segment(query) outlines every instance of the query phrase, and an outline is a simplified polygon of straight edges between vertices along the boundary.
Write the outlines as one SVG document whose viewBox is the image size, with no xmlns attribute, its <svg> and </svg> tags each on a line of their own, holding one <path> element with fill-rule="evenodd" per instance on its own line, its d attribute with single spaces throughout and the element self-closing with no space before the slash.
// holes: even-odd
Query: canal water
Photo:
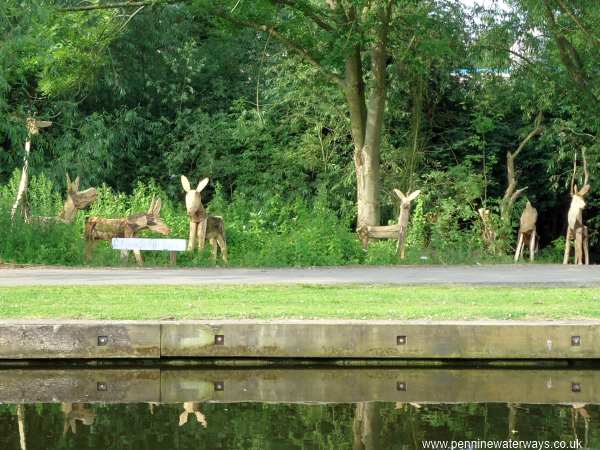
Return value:
<svg viewBox="0 0 600 450">
<path fill-rule="evenodd" d="M 464 448 L 600 448 L 600 373 L 594 370 L 542 369 L 485 369 L 397 368 L 376 369 L 304 368 L 232 369 L 162 368 L 59 369 L 0 369 L 0 450 L 167 449 L 383 449 Z"/>
</svg>

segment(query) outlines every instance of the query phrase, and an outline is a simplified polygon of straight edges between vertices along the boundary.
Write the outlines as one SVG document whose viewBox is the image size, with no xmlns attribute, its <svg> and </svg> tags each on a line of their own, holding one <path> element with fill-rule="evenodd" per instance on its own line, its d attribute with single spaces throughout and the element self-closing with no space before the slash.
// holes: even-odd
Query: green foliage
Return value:
<svg viewBox="0 0 600 450">
<path fill-rule="evenodd" d="M 113 217 L 145 210 L 153 194 L 162 196 L 163 214 L 176 236 L 187 237 L 187 224 L 178 177 L 183 173 L 193 181 L 208 175 L 212 180 L 203 195 L 213 213 L 224 215 L 234 265 L 396 264 L 395 242 L 374 242 L 366 253 L 361 250 L 353 233 L 356 217 L 353 143 L 344 92 L 272 34 L 224 21 L 209 13 L 219 7 L 241 21 L 269 22 L 293 42 L 309 50 L 328 72 L 341 74 L 353 43 L 372 44 L 378 18 L 373 7 L 353 26 L 332 33 L 288 2 L 194 1 L 181 4 L 147 6 L 132 17 L 123 9 L 102 9 L 79 13 L 59 13 L 52 2 L 0 2 L 0 29 L 3 39 L 0 55 L 0 175 L 4 244 L 2 257 L 12 261 L 81 264 L 82 213 L 73 227 L 53 232 L 51 224 L 43 229 L 45 245 L 70 248 L 53 256 L 37 249 L 30 226 L 5 222 L 17 182 L 13 173 L 22 166 L 26 116 L 32 115 L 55 123 L 33 139 L 30 200 L 34 214 L 55 215 L 60 207 L 65 172 L 82 177 L 82 187 L 101 186 L 99 200 L 87 213 Z M 578 1 L 572 15 L 554 10 L 559 26 L 553 27 L 541 2 L 514 0 L 510 11 L 466 10 L 457 1 L 398 2 L 389 38 L 387 103 L 381 149 L 381 224 L 393 223 L 398 216 L 391 189 L 423 190 L 413 207 L 406 262 L 410 264 L 495 261 L 482 246 L 478 208 L 487 207 L 498 217 L 498 204 L 506 186 L 506 151 L 514 151 L 542 110 L 544 132 L 525 147 L 516 161 L 517 182 L 540 213 L 538 229 L 544 261 L 561 261 L 560 250 L 554 243 L 564 232 L 574 151 L 586 147 L 592 180 L 584 217 L 589 227 L 593 261 L 599 248 L 600 162 L 598 91 L 598 10 L 590 0 Z M 579 57 L 587 88 L 583 90 L 561 54 L 558 37 L 561 33 L 572 43 Z M 517 202 L 509 225 L 497 223 L 503 254 L 510 254 L 522 205 Z M 334 28 L 339 26 L 324 2 L 301 2 Z M 104 245 L 100 245 L 93 264 L 119 264 L 118 257 Z M 181 256 L 181 264 L 208 265 L 206 254 Z M 165 264 L 166 255 L 148 255 L 148 263 Z M 373 79 L 368 57 L 364 59 L 365 80 Z M 35 246 L 18 256 L 19 240 Z M 71 242 L 53 242 L 54 235 Z"/>
</svg>

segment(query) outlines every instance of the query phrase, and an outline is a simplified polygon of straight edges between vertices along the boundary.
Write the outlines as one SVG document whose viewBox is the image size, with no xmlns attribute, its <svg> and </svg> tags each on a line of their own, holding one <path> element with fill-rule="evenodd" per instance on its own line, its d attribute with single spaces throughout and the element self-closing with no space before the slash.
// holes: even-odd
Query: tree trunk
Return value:
<svg viewBox="0 0 600 450">
<path fill-rule="evenodd" d="M 356 406 L 353 424 L 353 450 L 374 450 L 384 448 L 380 445 L 381 423 L 381 404 L 374 402 L 358 402 Z"/>
<path fill-rule="evenodd" d="M 22 404 L 18 404 L 17 407 L 18 425 L 20 441 L 20 450 L 27 450 L 26 440 L 25 419 L 25 406 Z"/>
<path fill-rule="evenodd" d="M 11 211 L 11 217 L 12 219 L 20 208 L 26 221 L 28 217 L 28 207 L 26 199 L 29 177 L 29 161 L 31 150 L 31 136 L 28 137 L 25 143 L 25 153 L 23 167 L 16 198 Z"/>
<path fill-rule="evenodd" d="M 380 22 L 377 32 L 377 38 L 371 53 L 372 69 L 372 86 L 367 107 L 362 65 L 361 48 L 356 46 L 346 61 L 345 80 L 345 93 L 350 113 L 351 124 L 354 147 L 354 159 L 357 187 L 357 229 L 366 226 L 375 226 L 380 224 L 380 204 L 379 199 L 380 177 L 380 156 L 381 138 L 386 101 L 386 69 L 388 29 L 393 1 L 380 9 Z"/>
</svg>

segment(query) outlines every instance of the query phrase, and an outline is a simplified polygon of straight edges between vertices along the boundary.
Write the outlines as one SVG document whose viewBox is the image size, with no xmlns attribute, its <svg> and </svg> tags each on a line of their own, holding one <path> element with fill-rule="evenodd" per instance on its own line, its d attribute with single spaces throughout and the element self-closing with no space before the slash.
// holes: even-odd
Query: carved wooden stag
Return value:
<svg viewBox="0 0 600 450">
<path fill-rule="evenodd" d="M 158 199 L 153 199 L 147 212 L 138 214 L 131 215 L 125 218 L 115 218 L 115 219 L 95 217 L 89 217 L 86 221 L 85 229 L 86 249 L 86 260 L 90 260 L 93 249 L 98 240 L 112 240 L 112 238 L 129 238 L 133 237 L 142 230 L 150 230 L 167 236 L 171 230 L 160 217 L 161 201 L 158 197 Z M 143 265 L 143 259 L 140 250 L 134 250 L 135 258 L 139 265 Z M 124 257 L 127 257 L 128 251 L 124 250 L 122 253 Z"/>
<path fill-rule="evenodd" d="M 577 167 L 577 159 L 576 154 L 574 160 L 574 166 L 570 189 L 571 193 L 571 202 L 568 214 L 568 223 L 566 235 L 563 264 L 568 264 L 568 260 L 570 255 L 570 245 L 573 237 L 575 241 L 574 258 L 574 264 L 589 264 L 588 231 L 587 227 L 583 222 L 583 210 L 586 205 L 584 198 L 589 192 L 590 188 L 589 181 L 589 174 L 587 166 L 587 162 L 584 151 L 582 149 L 584 177 L 583 186 L 580 190 L 575 183 Z"/>
<path fill-rule="evenodd" d="M 79 210 L 86 208 L 97 199 L 97 192 L 95 188 L 90 188 L 80 192 L 79 190 L 80 184 L 80 177 L 78 176 L 72 183 L 68 174 L 66 175 L 67 183 L 67 195 L 61 211 L 58 217 L 35 216 L 29 217 L 28 222 L 61 222 L 69 224 L 74 221 Z"/>
<path fill-rule="evenodd" d="M 205 241 L 208 239 L 211 245 L 211 254 L 214 261 L 217 257 L 218 248 L 220 248 L 222 257 L 224 262 L 228 263 L 227 247 L 225 233 L 224 221 L 222 217 L 209 215 L 204 207 L 202 202 L 201 193 L 208 183 L 209 179 L 205 178 L 201 180 L 195 189 L 192 189 L 188 179 L 182 175 L 181 178 L 182 187 L 186 193 L 186 208 L 189 216 L 190 224 L 188 247 L 188 251 L 193 252 L 197 244 L 199 250 L 204 250 Z"/>
<path fill-rule="evenodd" d="M 407 196 L 398 189 L 394 189 L 394 192 L 400 200 L 400 210 L 397 224 L 385 226 L 364 226 L 358 229 L 357 231 L 365 249 L 368 249 L 369 240 L 386 239 L 398 239 L 397 250 L 397 254 L 402 260 L 405 256 L 405 246 L 408 226 L 410 215 L 410 210 L 411 202 L 420 194 L 420 190 L 415 191 Z"/>
<path fill-rule="evenodd" d="M 536 238 L 537 240 L 536 226 L 538 215 L 537 209 L 533 207 L 528 200 L 520 218 L 520 226 L 518 234 L 518 240 L 514 258 L 515 263 L 523 256 L 525 243 L 529 243 L 529 253 L 530 261 L 534 261 L 536 249 Z"/>
</svg>

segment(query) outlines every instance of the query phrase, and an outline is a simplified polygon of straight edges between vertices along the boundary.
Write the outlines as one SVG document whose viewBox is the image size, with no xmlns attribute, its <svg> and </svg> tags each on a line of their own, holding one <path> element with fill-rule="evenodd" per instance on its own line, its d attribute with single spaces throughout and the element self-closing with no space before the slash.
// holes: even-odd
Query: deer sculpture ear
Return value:
<svg viewBox="0 0 600 450">
<path fill-rule="evenodd" d="M 181 183 L 183 188 L 185 192 L 189 192 L 191 189 L 189 181 L 186 176 L 182 175 L 181 178 Z"/>
<path fill-rule="evenodd" d="M 77 176 L 74 183 L 74 189 L 76 192 L 79 191 L 80 183 L 80 176 Z"/>
<path fill-rule="evenodd" d="M 586 184 L 581 190 L 577 192 L 577 190 L 575 189 L 578 195 L 582 197 L 586 195 L 589 191 L 590 189 L 590 185 L 588 184 Z"/>
<path fill-rule="evenodd" d="M 397 189 L 393 189 L 393 190 L 397 197 L 401 200 L 405 200 L 406 198 L 406 196 L 401 191 Z"/>
<path fill-rule="evenodd" d="M 420 190 L 417 190 L 408 195 L 408 200 L 410 201 L 414 200 L 420 193 Z"/>
<path fill-rule="evenodd" d="M 67 186 L 68 188 L 71 184 L 71 182 L 70 177 L 68 173 L 68 172 L 66 174 Z"/>
<path fill-rule="evenodd" d="M 148 215 L 153 215 L 158 216 L 161 208 L 162 203 L 160 198 L 157 198 L 153 197 L 149 208 L 147 212 Z"/>
<path fill-rule="evenodd" d="M 196 189 L 196 192 L 200 193 L 207 185 L 209 181 L 209 178 L 203 178 L 199 183 Z"/>
<path fill-rule="evenodd" d="M 188 422 L 188 414 L 185 410 L 179 417 L 179 426 L 183 426 L 184 425 Z"/>
<path fill-rule="evenodd" d="M 149 215 L 153 214 L 154 207 L 155 203 L 155 198 L 153 197 L 151 201 L 150 205 L 146 214 L 150 214 Z"/>
<path fill-rule="evenodd" d="M 162 205 L 162 202 L 160 198 L 157 198 L 154 202 L 152 212 L 157 218 L 159 216 Z"/>
</svg>

